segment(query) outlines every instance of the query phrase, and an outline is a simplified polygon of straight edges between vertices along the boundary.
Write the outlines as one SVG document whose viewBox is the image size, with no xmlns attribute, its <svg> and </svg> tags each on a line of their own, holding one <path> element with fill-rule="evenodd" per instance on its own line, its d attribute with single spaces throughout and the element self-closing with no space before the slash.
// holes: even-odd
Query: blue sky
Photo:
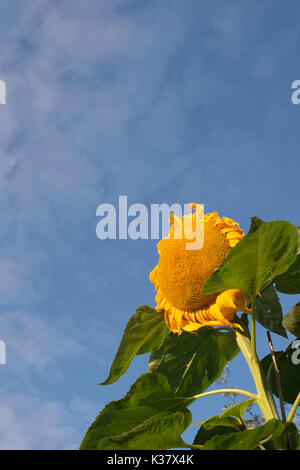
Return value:
<svg viewBox="0 0 300 470">
<path fill-rule="evenodd" d="M 285 219 L 299 225 L 299 190 L 300 107 L 291 103 L 291 83 L 300 77 L 298 55 L 300 6 L 298 1 L 214 0 L 95 0 L 83 1 L 5 0 L 1 3 L 0 28 L 0 77 L 7 85 L 7 105 L 0 105 L 0 275 L 0 336 L 7 344 L 7 365 L 0 365 L 0 448 L 39 449 L 77 448 L 89 423 L 109 400 L 121 398 L 146 367 L 147 357 L 136 358 L 126 375 L 109 387 L 96 386 L 106 376 L 126 323 L 140 304 L 154 305 L 154 289 L 147 276 L 158 260 L 155 240 L 99 240 L 96 236 L 96 207 L 102 203 L 117 203 L 119 195 L 127 195 L 129 203 L 203 203 L 207 212 L 217 210 L 220 215 L 234 218 L 247 232 L 250 218 L 255 215 L 266 220 Z M 219 413 L 225 401 L 224 397 L 213 397 L 193 405 L 194 421 Z M 253 385 L 243 360 L 240 356 L 232 364 L 231 384 L 253 390 Z M 282 298 L 285 312 L 300 299 Z M 266 338 L 259 332 L 259 352 L 266 353 Z M 272 335 L 276 347 L 283 345 L 279 336 Z"/>
</svg>

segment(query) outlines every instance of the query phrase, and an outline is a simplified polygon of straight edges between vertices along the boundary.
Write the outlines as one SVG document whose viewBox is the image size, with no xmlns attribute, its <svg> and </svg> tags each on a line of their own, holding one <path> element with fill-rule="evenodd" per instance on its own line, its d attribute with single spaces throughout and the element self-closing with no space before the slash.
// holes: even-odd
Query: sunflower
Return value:
<svg viewBox="0 0 300 470">
<path fill-rule="evenodd" d="M 227 217 L 220 217 L 216 211 L 203 215 L 202 206 L 195 204 L 190 204 L 195 211 L 180 218 L 171 213 L 170 220 L 170 231 L 168 237 L 164 238 L 158 243 L 159 263 L 150 274 L 150 280 L 155 285 L 157 310 L 164 310 L 166 324 L 173 333 L 181 334 L 182 330 L 193 332 L 204 326 L 239 326 L 232 322 L 237 311 L 248 313 L 246 292 L 236 289 L 232 289 L 207 295 L 201 293 L 203 286 L 213 272 L 222 262 L 237 243 L 243 238 L 244 234 L 238 223 Z M 200 220 L 201 216 L 204 224 L 204 242 L 201 249 L 187 249 L 187 243 L 191 242 L 190 234 L 184 227 L 191 227 L 195 235 L 195 226 Z"/>
</svg>

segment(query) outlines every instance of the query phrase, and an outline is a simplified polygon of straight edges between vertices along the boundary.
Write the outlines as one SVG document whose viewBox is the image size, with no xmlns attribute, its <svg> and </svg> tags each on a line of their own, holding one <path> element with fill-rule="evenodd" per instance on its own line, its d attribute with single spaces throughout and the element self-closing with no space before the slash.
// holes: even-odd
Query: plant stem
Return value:
<svg viewBox="0 0 300 470">
<path fill-rule="evenodd" d="M 191 444 L 191 445 L 186 444 L 185 447 L 188 448 L 193 449 L 197 449 L 202 450 L 204 446 L 202 445 Z"/>
<path fill-rule="evenodd" d="M 293 419 L 296 412 L 297 408 L 300 404 L 300 392 L 299 392 L 293 405 L 290 411 L 286 421 L 289 422 L 291 422 Z"/>
<path fill-rule="evenodd" d="M 257 391 L 257 402 L 261 410 L 266 421 L 274 418 L 279 419 L 278 413 L 274 402 L 272 394 L 270 391 L 262 370 L 261 369 L 256 352 L 255 337 L 255 318 L 253 315 L 252 320 L 252 334 L 251 339 L 250 337 L 247 324 L 241 320 L 240 322 L 243 327 L 244 331 L 242 331 L 238 328 L 235 329 L 236 337 L 237 342 L 247 362 L 253 377 Z M 252 307 L 253 309 L 253 302 Z"/>
<path fill-rule="evenodd" d="M 284 403 L 282 390 L 280 378 L 280 371 L 278 367 L 274 351 L 273 343 L 272 342 L 271 335 L 269 331 L 267 331 L 268 340 L 271 353 L 272 361 L 274 368 L 276 378 L 277 390 L 280 403 L 280 407 L 282 416 L 282 422 L 285 423 L 286 421 L 286 417 Z"/>
<path fill-rule="evenodd" d="M 220 389 L 214 390 L 200 394 L 196 395 L 190 398 L 196 399 L 220 393 L 231 393 L 242 394 L 247 396 L 251 398 L 257 399 L 257 395 L 253 393 L 242 389 L 232 388 L 223 388 L 225 389 Z"/>
<path fill-rule="evenodd" d="M 256 307 L 255 306 L 255 296 L 252 296 L 251 304 L 252 308 L 251 321 L 251 342 L 252 360 L 257 359 L 256 344 L 256 334 L 255 311 Z"/>
</svg>

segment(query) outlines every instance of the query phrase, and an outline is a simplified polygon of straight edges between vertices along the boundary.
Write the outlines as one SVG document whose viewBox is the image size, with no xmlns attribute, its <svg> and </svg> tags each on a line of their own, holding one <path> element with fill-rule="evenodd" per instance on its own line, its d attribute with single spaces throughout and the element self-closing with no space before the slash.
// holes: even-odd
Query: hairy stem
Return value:
<svg viewBox="0 0 300 470">
<path fill-rule="evenodd" d="M 286 421 L 289 422 L 291 422 L 293 419 L 297 409 L 300 404 L 300 392 L 299 392 L 293 405 L 290 411 Z"/>
<path fill-rule="evenodd" d="M 234 388 L 226 388 L 222 389 L 218 389 L 207 392 L 205 392 L 201 394 L 196 395 L 190 398 L 196 399 L 216 394 L 223 393 L 221 394 L 229 393 L 233 393 L 245 395 L 251 398 L 257 399 L 257 395 L 253 393 L 242 389 Z"/>
<path fill-rule="evenodd" d="M 255 296 L 256 295 L 252 296 L 251 305 L 252 309 L 251 320 L 251 356 L 253 360 L 256 359 L 257 359 L 256 344 L 256 328 L 255 317 L 256 311 L 255 300 Z"/>
<path fill-rule="evenodd" d="M 282 416 L 282 422 L 285 423 L 286 421 L 286 417 L 284 403 L 282 390 L 280 376 L 280 371 L 278 367 L 274 351 L 273 343 L 272 342 L 271 335 L 269 331 L 267 331 L 268 340 L 271 353 L 272 361 L 274 368 L 276 380 L 277 388 L 278 395 L 280 403 L 280 407 Z"/>
<path fill-rule="evenodd" d="M 243 322 L 244 331 L 242 331 L 238 328 L 235 329 L 236 337 L 237 342 L 244 356 L 252 374 L 257 390 L 257 402 L 262 412 L 264 417 L 267 421 L 273 418 L 279 419 L 278 413 L 274 401 L 272 394 L 269 388 L 262 370 L 261 369 L 256 352 L 256 347 L 252 337 L 250 337 L 246 323 Z M 255 337 L 255 330 L 251 332 L 254 333 L 254 339 Z"/>
</svg>

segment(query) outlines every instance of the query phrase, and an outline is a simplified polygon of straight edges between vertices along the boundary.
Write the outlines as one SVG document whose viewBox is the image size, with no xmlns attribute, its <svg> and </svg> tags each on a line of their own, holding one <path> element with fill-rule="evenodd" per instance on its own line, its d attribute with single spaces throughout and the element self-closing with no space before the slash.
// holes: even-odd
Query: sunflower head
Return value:
<svg viewBox="0 0 300 470">
<path fill-rule="evenodd" d="M 234 246 L 243 238 L 244 234 L 235 221 L 226 217 L 219 217 L 218 213 L 214 212 L 203 215 L 201 207 L 192 203 L 195 213 L 184 215 L 181 219 L 172 214 L 170 218 L 170 230 L 169 235 L 158 243 L 159 262 L 150 274 L 150 280 L 154 284 L 157 294 L 155 299 L 157 303 L 157 310 L 165 310 L 165 320 L 168 327 L 172 332 L 181 334 L 183 330 L 193 332 L 204 326 L 235 325 L 232 321 L 237 311 L 250 312 L 247 308 L 247 301 L 245 292 L 237 289 L 233 289 L 204 296 L 201 292 L 205 283 L 226 257 Z M 202 216 L 204 241 L 201 249 L 186 249 L 191 240 L 191 234 L 184 228 L 189 226 L 191 232 L 196 234 L 195 229 L 200 220 Z"/>
</svg>

